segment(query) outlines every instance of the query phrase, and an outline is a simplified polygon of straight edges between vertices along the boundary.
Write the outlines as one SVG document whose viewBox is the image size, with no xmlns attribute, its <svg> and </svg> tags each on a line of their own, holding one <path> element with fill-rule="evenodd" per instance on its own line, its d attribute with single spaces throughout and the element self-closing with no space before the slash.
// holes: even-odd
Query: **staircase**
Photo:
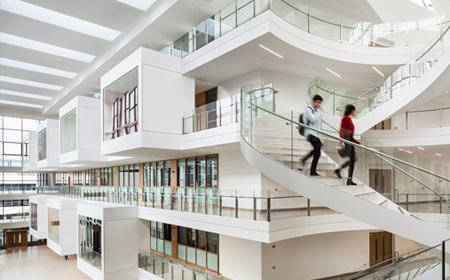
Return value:
<svg viewBox="0 0 450 280">
<path fill-rule="evenodd" d="M 334 176 L 333 171 L 339 166 L 335 159 L 336 149 L 340 140 L 331 130 L 322 135 L 324 142 L 321 158 L 317 170 L 321 177 L 309 176 L 309 167 L 311 159 L 305 165 L 305 170 L 298 170 L 300 158 L 311 150 L 311 145 L 298 132 L 298 114 L 279 106 L 273 106 L 273 110 L 264 109 L 269 107 L 258 106 L 254 96 L 243 92 L 242 96 L 241 123 L 241 150 L 245 158 L 257 169 L 272 180 L 289 189 L 318 203 L 350 217 L 411 240 L 425 247 L 431 247 L 450 237 L 449 223 L 445 224 L 446 229 L 419 219 L 414 215 L 385 197 L 357 178 L 353 178 L 357 186 L 346 186 L 345 181 Z M 355 169 L 365 169 L 365 164 L 360 157 L 360 162 L 356 162 Z M 363 155 L 371 150 L 360 148 Z M 412 191 L 422 192 L 427 191 L 420 188 Z M 342 171 L 342 176 L 346 178 L 346 173 Z"/>
</svg>

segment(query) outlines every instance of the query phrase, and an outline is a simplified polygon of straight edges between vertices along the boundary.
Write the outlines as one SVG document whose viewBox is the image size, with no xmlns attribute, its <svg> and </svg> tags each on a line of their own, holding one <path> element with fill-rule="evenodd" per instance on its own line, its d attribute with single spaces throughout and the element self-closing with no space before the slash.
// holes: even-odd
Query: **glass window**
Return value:
<svg viewBox="0 0 450 280">
<path fill-rule="evenodd" d="M 186 174 L 186 186 L 195 186 L 195 158 L 189 158 L 187 159 Z"/>
<path fill-rule="evenodd" d="M 150 186 L 150 163 L 145 163 L 144 166 L 144 186 Z"/>
<path fill-rule="evenodd" d="M 204 231 L 197 230 L 196 233 L 197 236 L 196 237 L 197 244 L 196 248 L 203 250 L 206 250 L 206 232 Z"/>
<path fill-rule="evenodd" d="M 102 224 L 101 220 L 89 217 L 79 215 L 79 257 L 87 262 L 96 268 L 100 270 L 102 269 L 102 235 L 101 230 Z"/>
<path fill-rule="evenodd" d="M 60 244 L 60 211 L 57 209 L 53 209 L 55 208 L 48 207 L 48 238 L 57 244 Z"/>
<path fill-rule="evenodd" d="M 22 122 L 21 118 L 10 117 L 4 116 L 3 118 L 4 124 L 4 128 L 6 129 L 10 129 L 21 130 L 22 128 Z"/>
<path fill-rule="evenodd" d="M 178 181 L 178 186 L 187 186 L 185 185 L 186 181 L 185 179 L 186 177 L 186 159 L 181 159 L 177 161 L 177 165 L 178 169 L 177 171 Z"/>
<path fill-rule="evenodd" d="M 76 150 L 76 137 L 77 139 L 76 132 L 76 108 L 75 108 L 60 118 L 60 138 L 61 154 Z"/>
<path fill-rule="evenodd" d="M 139 186 L 139 164 L 135 164 L 134 167 L 134 186 Z"/>
<path fill-rule="evenodd" d="M 196 160 L 196 186 L 205 186 L 206 184 L 206 180 L 205 158 L 204 156 L 202 157 L 197 157 Z"/>
<path fill-rule="evenodd" d="M 151 236 L 156 237 L 157 235 L 156 236 L 157 228 L 157 222 L 153 221 L 151 221 L 151 233 L 150 231 Z"/>
<path fill-rule="evenodd" d="M 163 223 L 159 223 L 158 221 L 157 226 L 157 237 L 160 238 L 164 238 L 164 225 Z"/>
<path fill-rule="evenodd" d="M 172 241 L 171 240 L 172 233 L 171 226 L 170 224 L 164 224 L 164 239 L 168 241 Z"/>
<path fill-rule="evenodd" d="M 186 245 L 186 228 L 179 226 L 178 227 L 178 243 L 181 244 Z"/>
<path fill-rule="evenodd" d="M 21 143 L 22 141 L 22 132 L 19 130 L 7 130 L 5 129 L 3 134 L 4 136 L 4 141 L 9 142 L 17 142 Z"/>
<path fill-rule="evenodd" d="M 18 143 L 4 143 L 3 142 L 4 146 L 3 150 L 5 155 L 22 155 L 22 144 Z"/>
<path fill-rule="evenodd" d="M 150 186 L 156 186 L 156 162 L 152 162 L 150 166 Z"/>
<path fill-rule="evenodd" d="M 195 241 L 196 236 L 195 235 L 195 229 L 187 228 L 187 246 L 195 247 L 196 242 Z"/>
<path fill-rule="evenodd" d="M 206 185 L 209 186 L 213 187 L 217 187 L 217 155 L 207 156 L 207 180 Z"/>
<path fill-rule="evenodd" d="M 37 133 L 38 151 L 38 161 L 44 160 L 47 158 L 46 149 L 46 130 L 44 127 L 44 129 L 40 131 Z"/>
<path fill-rule="evenodd" d="M 213 253 L 217 253 L 217 247 L 218 241 L 217 239 L 218 235 L 217 234 L 208 232 L 207 235 L 207 251 Z"/>
<path fill-rule="evenodd" d="M 170 186 L 171 174 L 171 161 L 165 161 L 164 164 L 164 186 Z"/>
<path fill-rule="evenodd" d="M 24 119 L 22 120 L 23 124 L 23 130 L 26 131 L 36 131 L 36 120 L 28 119 Z"/>
<path fill-rule="evenodd" d="M 163 168 L 164 162 L 157 162 L 157 186 L 164 186 L 164 175 Z"/>
</svg>

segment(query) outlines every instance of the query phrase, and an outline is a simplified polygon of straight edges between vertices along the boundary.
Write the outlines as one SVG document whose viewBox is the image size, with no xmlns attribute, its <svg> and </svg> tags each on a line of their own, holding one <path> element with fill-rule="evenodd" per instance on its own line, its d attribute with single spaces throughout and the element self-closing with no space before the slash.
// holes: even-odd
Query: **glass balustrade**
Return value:
<svg viewBox="0 0 450 280">
<path fill-rule="evenodd" d="M 404 129 L 409 130 L 416 129 L 435 128 L 442 127 L 446 127 L 450 126 L 450 107 L 442 107 L 444 108 L 429 109 L 425 110 L 409 111 L 404 114 L 405 126 L 400 125 L 396 125 L 396 129 L 402 130 Z"/>
<path fill-rule="evenodd" d="M 450 202 L 448 195 L 450 191 L 450 179 L 410 163 L 410 158 L 400 159 L 387 154 L 389 147 L 384 148 L 372 139 L 365 137 L 359 140 L 366 146 L 359 145 L 340 138 L 336 126 L 324 121 L 319 129 L 309 128 L 322 138 L 322 155 L 318 163 L 317 172 L 323 176 L 311 178 L 335 188 L 402 214 L 411 216 L 440 226 L 449 229 Z M 311 146 L 298 131 L 300 126 L 307 127 L 299 122 L 299 113 L 274 104 L 262 104 L 260 97 L 254 95 L 252 91 L 243 88 L 241 106 L 241 135 L 252 147 L 272 160 L 277 162 L 294 171 L 309 175 L 311 159 L 306 162 L 304 170 L 300 170 L 300 159 L 311 150 Z M 341 158 L 338 152 L 341 147 L 341 142 L 356 148 L 355 152 L 357 161 L 353 176 L 356 186 L 346 186 L 347 171 L 341 171 L 343 179 L 337 177 L 334 170 L 348 160 L 348 157 Z M 408 210 L 406 210 L 405 196 L 393 198 L 389 193 L 408 195 Z M 333 119 L 333 117 L 324 112 L 325 119 Z"/>
<path fill-rule="evenodd" d="M 449 22 L 447 15 L 438 16 L 434 18 L 410 22 L 392 23 L 381 23 L 362 22 L 335 16 L 308 6 L 296 0 L 236 0 L 216 14 L 210 17 L 174 42 L 164 48 L 161 52 L 180 58 L 184 57 L 212 42 L 253 18 L 266 11 L 270 10 L 279 17 L 296 27 L 307 32 L 336 42 L 354 45 L 376 47 L 403 47 L 413 45 L 427 44 L 434 37 L 442 34 Z"/>
</svg>

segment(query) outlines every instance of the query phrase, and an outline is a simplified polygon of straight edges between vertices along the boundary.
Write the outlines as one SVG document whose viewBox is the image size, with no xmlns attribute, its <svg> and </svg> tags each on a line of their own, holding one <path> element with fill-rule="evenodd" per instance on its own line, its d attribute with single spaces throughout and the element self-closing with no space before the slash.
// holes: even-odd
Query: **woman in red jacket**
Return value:
<svg viewBox="0 0 450 280">
<path fill-rule="evenodd" d="M 360 144 L 360 142 L 353 138 L 354 130 L 354 126 L 351 117 L 354 117 L 356 113 L 356 109 L 354 105 L 348 104 L 346 107 L 344 115 L 346 115 L 342 119 L 340 131 L 340 137 L 344 139 L 355 143 Z M 356 158 L 355 147 L 349 144 L 345 144 L 345 155 L 350 159 L 334 171 L 338 178 L 342 178 L 340 171 L 349 165 L 348 179 L 346 185 L 357 185 L 352 180 L 353 173 L 354 169 L 354 165 Z"/>
</svg>

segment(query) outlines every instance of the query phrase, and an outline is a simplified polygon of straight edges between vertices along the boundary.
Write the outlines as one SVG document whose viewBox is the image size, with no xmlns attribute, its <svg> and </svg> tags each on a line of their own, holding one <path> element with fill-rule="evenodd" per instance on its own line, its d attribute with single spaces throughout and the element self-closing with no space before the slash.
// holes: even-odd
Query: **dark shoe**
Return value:
<svg viewBox="0 0 450 280">
<path fill-rule="evenodd" d="M 347 186 L 352 185 L 358 185 L 351 180 L 353 179 L 348 179 L 346 185 L 349 185 Z"/>
<path fill-rule="evenodd" d="M 310 173 L 310 176 L 322 176 L 316 172 L 312 173 Z"/>
<path fill-rule="evenodd" d="M 337 168 L 334 172 L 340 180 L 341 178 L 342 180 L 342 177 L 340 173 L 340 170 L 338 169 Z"/>
<path fill-rule="evenodd" d="M 301 171 L 304 169 L 304 162 L 301 158 L 299 161 L 300 167 L 297 169 Z"/>
</svg>

